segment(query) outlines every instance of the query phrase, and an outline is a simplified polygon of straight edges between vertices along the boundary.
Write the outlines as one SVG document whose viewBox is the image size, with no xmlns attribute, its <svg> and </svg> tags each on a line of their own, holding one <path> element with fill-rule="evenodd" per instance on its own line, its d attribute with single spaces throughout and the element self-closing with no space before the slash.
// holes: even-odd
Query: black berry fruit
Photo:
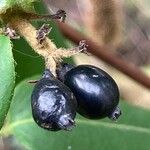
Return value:
<svg viewBox="0 0 150 150">
<path fill-rule="evenodd" d="M 57 74 L 57 78 L 61 81 L 63 82 L 65 79 L 64 79 L 67 72 L 73 68 L 75 67 L 75 66 L 71 64 L 65 63 L 62 62 L 57 68 L 56 72 Z"/>
<path fill-rule="evenodd" d="M 36 123 L 41 127 L 49 130 L 56 131 L 63 129 L 66 130 L 70 130 L 74 125 L 74 119 L 76 115 L 76 107 L 77 105 L 76 100 L 73 94 L 67 86 L 66 86 L 54 77 L 49 70 L 45 70 L 43 75 L 42 77 L 35 86 L 31 97 L 31 101 L 32 111 L 33 117 Z"/>
<path fill-rule="evenodd" d="M 64 77 L 61 76 L 59 72 L 58 71 L 58 76 L 60 80 L 64 80 L 64 82 L 72 91 L 77 99 L 78 107 L 77 111 L 83 116 L 92 119 L 98 119 L 106 117 L 112 118 L 110 119 L 115 120 L 121 115 L 121 110 L 117 107 L 119 102 L 119 92 L 118 87 L 114 80 L 113 81 L 112 77 L 102 70 L 94 66 L 88 65 L 81 65 L 73 68 L 73 67 L 68 70 L 68 73 L 64 68 L 67 68 L 67 64 L 63 65 L 65 66 L 61 66 L 63 71 L 65 70 Z"/>
</svg>

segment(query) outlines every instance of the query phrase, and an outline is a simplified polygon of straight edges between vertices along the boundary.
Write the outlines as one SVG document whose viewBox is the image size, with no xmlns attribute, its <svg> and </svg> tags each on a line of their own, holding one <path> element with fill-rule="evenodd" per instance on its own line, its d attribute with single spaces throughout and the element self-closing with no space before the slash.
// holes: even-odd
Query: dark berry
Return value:
<svg viewBox="0 0 150 150">
<path fill-rule="evenodd" d="M 119 92 L 117 84 L 115 82 L 110 75 L 109 75 L 104 71 L 94 66 L 88 65 L 80 65 L 69 70 L 64 76 L 64 77 L 59 76 L 64 82 L 72 91 L 77 99 L 78 109 L 77 108 L 78 113 L 85 117 L 92 119 L 98 119 L 106 117 L 112 118 L 110 119 L 115 120 L 121 115 L 121 110 L 117 107 L 119 102 Z M 66 64 L 64 67 L 66 68 Z"/>
<path fill-rule="evenodd" d="M 74 125 L 74 121 L 76 114 L 76 104 L 77 106 L 76 100 L 73 94 L 67 86 L 66 86 L 54 77 L 49 70 L 45 70 L 43 75 L 42 77 L 35 86 L 31 97 L 32 101 L 31 100 L 32 111 L 33 117 L 36 123 L 41 127 L 49 130 L 56 131 L 63 129 L 66 130 L 70 130 Z"/>
<path fill-rule="evenodd" d="M 56 71 L 57 75 L 57 78 L 61 81 L 63 82 L 64 80 L 65 74 L 70 70 L 75 67 L 75 66 L 71 64 L 61 62 L 63 63 L 59 64 L 59 66 L 58 66 Z"/>
</svg>

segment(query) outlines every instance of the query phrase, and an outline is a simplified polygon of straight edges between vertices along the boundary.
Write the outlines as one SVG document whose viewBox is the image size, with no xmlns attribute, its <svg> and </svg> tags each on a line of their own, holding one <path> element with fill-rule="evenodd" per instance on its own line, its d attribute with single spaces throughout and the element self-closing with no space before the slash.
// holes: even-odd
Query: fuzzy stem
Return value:
<svg viewBox="0 0 150 150">
<path fill-rule="evenodd" d="M 45 64 L 48 69 L 50 69 L 54 76 L 55 75 L 57 74 L 55 72 L 56 68 L 56 63 L 54 59 L 51 54 L 53 54 L 51 53 L 57 50 L 57 48 L 53 42 L 48 38 L 45 38 L 45 39 L 42 44 L 39 44 L 36 38 L 37 32 L 37 30 L 33 27 L 29 21 L 21 18 L 14 18 L 10 20 L 9 25 L 14 29 L 18 31 L 26 40 L 36 53 L 37 53 L 43 57 L 44 57 L 45 61 L 46 64 Z"/>
<path fill-rule="evenodd" d="M 37 30 L 31 24 L 28 20 L 17 17 L 14 17 L 14 18 L 10 20 L 8 25 L 12 28 L 16 30 L 23 36 L 33 49 L 34 51 L 43 57 L 44 57 L 45 61 L 45 64 L 46 68 L 50 70 L 55 77 L 56 75 L 56 67 L 58 62 L 62 61 L 61 57 L 70 57 L 79 53 L 82 51 L 86 50 L 86 45 L 84 40 L 82 40 L 79 42 L 79 46 L 75 48 L 69 49 L 71 50 L 66 50 L 63 48 L 59 48 L 58 50 L 56 46 L 49 38 L 45 37 L 42 39 L 42 43 L 39 42 L 37 38 Z"/>
</svg>

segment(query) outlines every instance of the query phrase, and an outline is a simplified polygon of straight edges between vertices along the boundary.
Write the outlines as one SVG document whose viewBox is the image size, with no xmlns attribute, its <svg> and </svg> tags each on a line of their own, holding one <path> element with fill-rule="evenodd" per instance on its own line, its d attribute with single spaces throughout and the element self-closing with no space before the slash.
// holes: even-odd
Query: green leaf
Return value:
<svg viewBox="0 0 150 150">
<path fill-rule="evenodd" d="M 11 133 L 16 139 L 19 143 L 29 150 L 65 150 L 69 149 L 76 150 L 110 150 L 114 149 L 117 150 L 135 150 L 139 149 L 144 150 L 149 150 L 150 126 L 150 118 L 149 120 L 150 111 L 146 110 L 136 107 L 131 106 L 125 103 L 122 103 L 121 107 L 123 114 L 120 120 L 116 123 L 112 122 L 107 119 L 103 120 L 96 120 L 98 121 L 89 120 L 79 117 L 76 119 L 77 125 L 73 130 L 69 132 L 65 131 L 54 132 L 45 130 L 39 127 L 35 123 L 32 118 L 31 111 L 30 99 L 33 87 L 34 86 L 26 82 L 29 80 L 34 79 L 38 79 L 38 77 L 33 77 L 22 82 L 16 87 L 12 105 L 9 112 L 9 124 L 3 133 Z"/>
<path fill-rule="evenodd" d="M 1 130 L 1 126 L 2 127 L 10 105 L 13 92 L 15 83 L 15 72 L 14 61 L 12 53 L 12 47 L 10 39 L 8 37 L 0 35 L 0 128 Z"/>
<path fill-rule="evenodd" d="M 16 64 L 16 84 L 17 84 L 24 79 L 28 77 L 32 76 L 36 74 L 40 74 L 44 69 L 44 62 L 42 58 L 37 54 L 34 51 L 22 37 L 21 39 L 13 41 L 13 50 L 14 58 L 16 62 L 17 66 Z"/>
<path fill-rule="evenodd" d="M 5 0 L 1 0 L 0 3 L 0 14 L 5 12 L 8 8 L 9 7 L 9 3 Z"/>
<path fill-rule="evenodd" d="M 5 13 L 7 9 L 9 9 L 16 8 L 26 12 L 33 10 L 33 2 L 38 1 L 40 0 L 0 0 L 0 14 Z"/>
</svg>

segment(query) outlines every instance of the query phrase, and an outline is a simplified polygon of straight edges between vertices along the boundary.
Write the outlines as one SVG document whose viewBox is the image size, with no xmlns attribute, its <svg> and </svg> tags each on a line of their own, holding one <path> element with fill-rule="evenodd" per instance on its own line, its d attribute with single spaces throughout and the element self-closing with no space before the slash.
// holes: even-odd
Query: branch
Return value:
<svg viewBox="0 0 150 150">
<path fill-rule="evenodd" d="M 150 89 L 150 78 L 139 69 L 139 68 L 132 64 L 125 61 L 119 57 L 113 51 L 113 53 L 104 46 L 101 46 L 94 42 L 90 39 L 83 35 L 79 32 L 74 29 L 68 25 L 60 22 L 57 22 L 58 25 L 63 35 L 69 39 L 73 42 L 77 44 L 80 42 L 78 41 L 84 40 L 82 39 L 86 40 L 86 44 L 88 45 L 88 51 L 94 55 L 101 59 L 110 65 L 114 67 L 136 81 L 137 82 L 141 84 L 149 89 Z"/>
</svg>

